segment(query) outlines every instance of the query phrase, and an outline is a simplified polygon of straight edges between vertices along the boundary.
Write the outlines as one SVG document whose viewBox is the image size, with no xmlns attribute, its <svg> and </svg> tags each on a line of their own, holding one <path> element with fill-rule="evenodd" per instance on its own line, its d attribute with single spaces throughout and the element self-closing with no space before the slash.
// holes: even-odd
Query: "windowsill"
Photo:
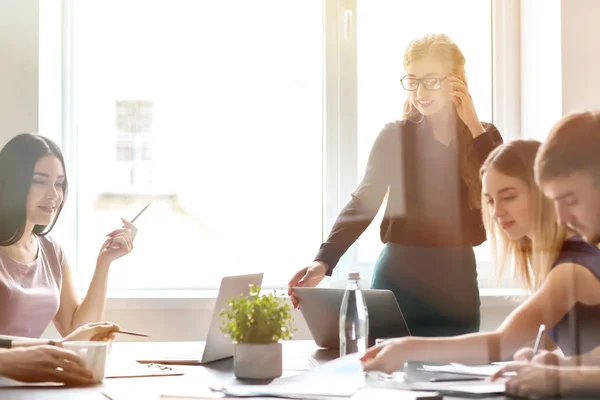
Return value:
<svg viewBox="0 0 600 400">
<path fill-rule="evenodd" d="M 204 289 L 202 290 L 109 290 L 107 297 L 107 310 L 129 310 L 133 309 L 154 310 L 184 309 L 207 310 L 213 310 L 219 290 Z M 524 290 L 507 288 L 482 288 L 480 292 L 481 303 L 482 307 L 514 307 L 521 302 L 525 294 Z M 277 289 L 277 293 L 281 296 L 286 296 L 286 289 Z M 85 291 L 79 291 L 81 297 L 85 296 Z"/>
</svg>

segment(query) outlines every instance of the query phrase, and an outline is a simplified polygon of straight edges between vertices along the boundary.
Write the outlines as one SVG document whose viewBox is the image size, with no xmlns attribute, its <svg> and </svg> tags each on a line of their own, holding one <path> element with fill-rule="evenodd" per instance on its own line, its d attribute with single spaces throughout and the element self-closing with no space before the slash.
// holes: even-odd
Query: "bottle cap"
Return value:
<svg viewBox="0 0 600 400">
<path fill-rule="evenodd" d="M 348 275 L 348 279 L 355 280 L 360 280 L 360 273 L 358 272 L 350 272 Z"/>
</svg>

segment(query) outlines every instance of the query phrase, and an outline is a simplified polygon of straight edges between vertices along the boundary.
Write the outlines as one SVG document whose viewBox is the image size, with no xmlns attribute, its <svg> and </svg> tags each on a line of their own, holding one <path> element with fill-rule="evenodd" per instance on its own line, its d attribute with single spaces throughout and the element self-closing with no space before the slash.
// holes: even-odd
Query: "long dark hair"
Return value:
<svg viewBox="0 0 600 400">
<path fill-rule="evenodd" d="M 58 146 L 51 140 L 42 136 L 26 133 L 14 137 L 0 150 L 0 246 L 8 246 L 14 244 L 22 238 L 27 220 L 27 200 L 32 181 L 35 165 L 41 158 L 50 155 L 57 157 L 65 172 L 65 179 L 62 185 L 63 191 L 63 200 L 58 209 L 56 216 L 49 226 L 43 225 L 35 225 L 33 232 L 40 236 L 44 236 L 52 230 L 62 210 L 67 194 L 68 185 L 66 176 L 66 170 L 63 156 Z"/>
</svg>

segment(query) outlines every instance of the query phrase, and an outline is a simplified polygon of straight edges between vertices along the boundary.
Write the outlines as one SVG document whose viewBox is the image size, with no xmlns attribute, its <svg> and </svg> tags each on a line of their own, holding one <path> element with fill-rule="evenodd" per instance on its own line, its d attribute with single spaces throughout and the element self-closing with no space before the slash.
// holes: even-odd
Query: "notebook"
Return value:
<svg viewBox="0 0 600 400">
<path fill-rule="evenodd" d="M 445 395 L 449 395 L 461 397 L 486 397 L 490 395 L 501 395 L 505 393 L 505 383 L 500 381 L 496 382 L 484 381 L 477 381 L 473 382 L 417 382 L 410 385 L 411 389 L 421 391 L 433 391 L 441 393 Z"/>
</svg>

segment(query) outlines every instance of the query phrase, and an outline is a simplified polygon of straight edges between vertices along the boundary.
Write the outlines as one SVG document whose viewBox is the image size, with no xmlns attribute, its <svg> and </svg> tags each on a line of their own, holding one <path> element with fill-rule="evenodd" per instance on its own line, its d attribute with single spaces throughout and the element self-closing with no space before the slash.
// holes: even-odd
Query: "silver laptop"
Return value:
<svg viewBox="0 0 600 400">
<path fill-rule="evenodd" d="M 339 317 L 341 305 L 345 289 L 331 288 L 313 288 L 297 287 L 292 290 L 299 302 L 300 310 L 317 345 L 324 348 L 339 348 Z M 378 338 L 389 338 L 411 336 L 410 332 L 400 308 L 394 295 L 390 290 L 378 289 L 367 289 L 362 291 L 365 297 L 369 319 L 368 345 L 373 346 Z"/>
<path fill-rule="evenodd" d="M 141 363 L 181 364 L 203 364 L 233 356 L 233 344 L 230 338 L 220 331 L 221 321 L 220 312 L 227 307 L 230 299 L 239 297 L 241 295 L 249 295 L 251 284 L 262 285 L 263 273 L 223 277 L 221 282 L 218 295 L 211 320 L 206 342 L 192 342 L 166 343 L 163 349 L 162 343 L 157 343 L 152 354 L 145 354 L 136 360 Z"/>
</svg>

